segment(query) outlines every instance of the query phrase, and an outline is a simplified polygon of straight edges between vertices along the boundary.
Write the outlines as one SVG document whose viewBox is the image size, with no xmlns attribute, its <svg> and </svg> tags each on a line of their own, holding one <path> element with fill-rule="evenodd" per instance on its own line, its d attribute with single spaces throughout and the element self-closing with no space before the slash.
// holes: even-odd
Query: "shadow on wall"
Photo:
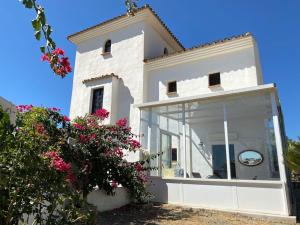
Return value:
<svg viewBox="0 0 300 225">
<path fill-rule="evenodd" d="M 125 118 L 128 119 L 128 123 L 130 123 L 130 115 L 131 105 L 133 104 L 134 100 L 132 96 L 128 87 L 124 85 L 124 81 L 121 79 L 120 78 L 119 83 L 118 99 L 117 114 L 117 119 L 121 118 Z"/>
<path fill-rule="evenodd" d="M 153 193 L 154 199 L 151 201 L 155 202 L 168 203 L 168 188 L 167 183 L 160 178 L 161 177 L 153 177 L 149 179 L 151 181 L 147 189 L 152 195 Z"/>
</svg>

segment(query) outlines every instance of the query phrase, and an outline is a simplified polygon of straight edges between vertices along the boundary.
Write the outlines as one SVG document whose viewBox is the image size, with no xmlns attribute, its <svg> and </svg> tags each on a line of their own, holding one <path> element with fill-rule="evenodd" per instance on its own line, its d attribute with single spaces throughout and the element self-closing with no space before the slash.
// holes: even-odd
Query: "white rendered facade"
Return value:
<svg viewBox="0 0 300 225">
<path fill-rule="evenodd" d="M 16 117 L 16 106 L 7 100 L 0 96 L 0 105 L 4 111 L 8 113 L 10 117 L 10 120 L 14 123 L 15 123 Z"/>
<path fill-rule="evenodd" d="M 257 47 L 254 38 L 248 34 L 192 49 L 184 49 L 149 7 L 143 7 L 132 17 L 122 16 L 70 36 L 69 38 L 77 47 L 70 115 L 71 119 L 91 112 L 94 89 L 103 88 L 103 107 L 112 113 L 106 123 L 113 123 L 119 118 L 127 117 L 134 133 L 141 135 L 140 141 L 145 149 L 154 154 L 161 153 L 163 148 L 172 149 L 172 156 L 163 155 L 151 162 L 160 169 L 152 174 L 153 185 L 148 188 L 154 193 L 156 201 L 211 208 L 248 212 L 273 214 L 286 216 L 290 214 L 290 207 L 286 173 L 283 163 L 284 133 L 281 123 L 280 107 L 275 85 L 264 85 L 262 76 Z M 255 150 L 264 156 L 260 165 L 250 167 L 239 163 L 239 155 L 246 150 Z M 209 74 L 220 73 L 220 85 L 208 86 Z M 214 164 L 220 164 L 219 153 L 220 149 L 224 152 L 225 168 L 216 168 Z M 177 89 L 175 93 L 168 93 L 168 83 L 172 81 L 176 81 Z M 102 53 L 106 40 L 111 40 L 111 52 Z M 131 154 L 129 160 L 139 159 L 140 154 Z M 162 57 L 165 47 L 169 53 Z M 164 162 L 170 163 L 170 168 L 164 166 Z"/>
</svg>

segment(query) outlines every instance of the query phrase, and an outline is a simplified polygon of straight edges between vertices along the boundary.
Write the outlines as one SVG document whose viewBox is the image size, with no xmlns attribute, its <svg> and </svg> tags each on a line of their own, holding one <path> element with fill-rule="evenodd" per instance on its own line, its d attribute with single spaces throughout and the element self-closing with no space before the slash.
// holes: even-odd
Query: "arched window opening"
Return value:
<svg viewBox="0 0 300 225">
<path fill-rule="evenodd" d="M 164 55 L 168 55 L 168 49 L 166 48 L 164 48 Z"/>
<path fill-rule="evenodd" d="M 104 49 L 104 53 L 110 53 L 111 51 L 111 40 L 107 40 L 105 43 Z"/>
</svg>

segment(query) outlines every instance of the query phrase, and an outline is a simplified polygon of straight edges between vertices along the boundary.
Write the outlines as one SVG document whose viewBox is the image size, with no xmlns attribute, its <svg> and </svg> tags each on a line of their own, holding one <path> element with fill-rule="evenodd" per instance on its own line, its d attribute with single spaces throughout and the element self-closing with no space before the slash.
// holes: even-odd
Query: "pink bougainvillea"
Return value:
<svg viewBox="0 0 300 225">
<path fill-rule="evenodd" d="M 61 48 L 57 48 L 51 52 L 45 53 L 41 58 L 42 61 L 48 61 L 54 73 L 62 77 L 67 76 L 65 75 L 73 71 L 71 67 L 70 64 L 68 57 L 65 57 L 64 54 L 64 50 L 60 49 Z"/>
<path fill-rule="evenodd" d="M 117 125 L 121 127 L 125 127 L 127 124 L 127 119 L 125 118 L 121 118 L 123 119 L 119 119 L 116 123 L 116 125 Z"/>
<path fill-rule="evenodd" d="M 142 169 L 142 165 L 140 163 L 136 163 L 135 166 L 135 168 L 139 173 Z"/>
<path fill-rule="evenodd" d="M 79 137 L 80 142 L 82 143 L 86 143 L 90 140 L 89 139 L 86 135 L 80 134 Z"/>
<path fill-rule="evenodd" d="M 86 127 L 77 123 L 75 123 L 73 124 L 74 128 L 75 128 L 82 131 L 86 129 Z"/>
<path fill-rule="evenodd" d="M 58 171 L 63 172 L 69 172 L 71 168 L 71 163 L 67 163 L 59 156 L 57 152 L 53 151 L 49 151 L 44 154 L 45 157 L 50 158 L 51 162 L 51 167 L 52 167 Z"/>
<path fill-rule="evenodd" d="M 138 140 L 133 139 L 130 137 L 129 136 L 128 141 L 129 145 L 134 149 L 140 148 L 141 146 L 140 142 L 136 141 Z"/>
<path fill-rule="evenodd" d="M 69 117 L 65 116 L 64 115 L 63 119 L 65 122 L 69 122 L 70 121 Z"/>
<path fill-rule="evenodd" d="M 102 120 L 106 119 L 107 117 L 108 119 L 109 113 L 106 109 L 101 108 L 101 109 L 96 110 L 96 113 L 95 111 L 94 115 Z"/>
<path fill-rule="evenodd" d="M 24 112 L 29 111 L 34 107 L 31 105 L 18 105 L 20 106 L 16 106 L 16 110 L 19 112 Z"/>
</svg>

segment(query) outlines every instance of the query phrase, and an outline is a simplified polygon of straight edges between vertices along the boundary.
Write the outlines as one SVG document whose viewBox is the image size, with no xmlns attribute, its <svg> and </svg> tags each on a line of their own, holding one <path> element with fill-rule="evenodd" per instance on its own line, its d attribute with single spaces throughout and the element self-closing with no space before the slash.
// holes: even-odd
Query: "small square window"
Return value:
<svg viewBox="0 0 300 225">
<path fill-rule="evenodd" d="M 177 91 L 177 82 L 175 81 L 170 81 L 172 82 L 168 82 L 168 93 L 176 93 Z"/>
<path fill-rule="evenodd" d="M 213 73 L 215 74 L 210 74 L 209 77 L 209 86 L 214 86 L 219 85 L 221 84 L 220 73 Z"/>
</svg>

